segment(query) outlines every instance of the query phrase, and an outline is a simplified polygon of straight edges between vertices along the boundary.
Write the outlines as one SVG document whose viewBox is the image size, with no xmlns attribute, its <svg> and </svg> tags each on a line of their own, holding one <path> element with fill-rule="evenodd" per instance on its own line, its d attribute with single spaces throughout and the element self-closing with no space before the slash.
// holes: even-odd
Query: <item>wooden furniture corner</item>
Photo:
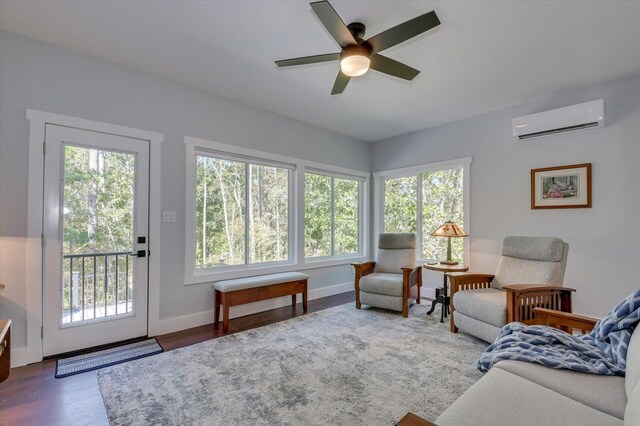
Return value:
<svg viewBox="0 0 640 426">
<path fill-rule="evenodd" d="M 588 333 L 593 329 L 598 321 L 596 318 L 544 308 L 535 308 L 534 311 L 535 324 L 548 326 L 560 329 L 570 333 L 575 329 L 579 330 L 582 333 Z"/>
<path fill-rule="evenodd" d="M 436 424 L 417 415 L 413 413 L 409 412 L 395 425 L 398 426 L 437 426 Z"/>
<path fill-rule="evenodd" d="M 0 320 L 0 382 L 5 381 L 9 377 L 11 368 L 11 319 L 7 320 Z"/>
</svg>

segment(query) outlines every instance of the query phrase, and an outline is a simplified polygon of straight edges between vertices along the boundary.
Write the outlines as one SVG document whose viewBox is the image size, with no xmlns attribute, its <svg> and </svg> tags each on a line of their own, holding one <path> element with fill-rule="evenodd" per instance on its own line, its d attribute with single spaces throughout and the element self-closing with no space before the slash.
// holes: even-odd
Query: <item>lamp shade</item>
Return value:
<svg viewBox="0 0 640 426">
<path fill-rule="evenodd" d="M 454 222 L 450 221 L 447 221 L 437 229 L 431 233 L 431 236 L 438 237 L 447 237 L 451 238 L 460 237 L 466 237 L 470 235 L 464 231 L 461 227 Z"/>
</svg>

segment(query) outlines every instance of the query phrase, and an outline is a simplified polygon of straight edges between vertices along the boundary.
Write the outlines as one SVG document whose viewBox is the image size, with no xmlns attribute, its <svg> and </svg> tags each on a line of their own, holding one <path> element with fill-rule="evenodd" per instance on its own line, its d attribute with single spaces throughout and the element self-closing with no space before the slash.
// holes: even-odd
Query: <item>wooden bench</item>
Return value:
<svg viewBox="0 0 640 426">
<path fill-rule="evenodd" d="M 220 281 L 211 284 L 214 291 L 214 326 L 219 323 L 220 309 L 222 304 L 223 320 L 223 332 L 228 332 L 229 307 L 291 295 L 293 308 L 295 309 L 297 293 L 302 293 L 303 305 L 303 311 L 307 313 L 307 287 L 308 275 L 298 272 L 281 273 Z"/>
</svg>

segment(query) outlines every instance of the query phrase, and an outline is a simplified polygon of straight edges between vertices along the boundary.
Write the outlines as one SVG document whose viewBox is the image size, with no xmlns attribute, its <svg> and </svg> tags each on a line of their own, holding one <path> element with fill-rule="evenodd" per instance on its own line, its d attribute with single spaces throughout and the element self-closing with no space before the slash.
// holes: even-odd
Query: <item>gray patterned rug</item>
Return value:
<svg viewBox="0 0 640 426">
<path fill-rule="evenodd" d="M 448 322 L 439 323 L 439 312 L 426 316 L 427 305 L 414 305 L 407 320 L 399 314 L 373 309 L 356 310 L 351 303 L 260 328 L 231 335 L 101 370 L 98 374 L 99 385 L 110 421 L 112 425 L 354 425 L 392 425 L 410 411 L 433 420 L 481 376 L 474 363 L 487 344 L 467 335 L 450 333 Z"/>
</svg>

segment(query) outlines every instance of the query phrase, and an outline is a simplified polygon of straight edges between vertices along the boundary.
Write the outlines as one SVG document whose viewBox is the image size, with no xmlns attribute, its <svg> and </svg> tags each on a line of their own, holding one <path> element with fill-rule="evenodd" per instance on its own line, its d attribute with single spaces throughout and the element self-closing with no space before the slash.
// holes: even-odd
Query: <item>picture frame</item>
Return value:
<svg viewBox="0 0 640 426">
<path fill-rule="evenodd" d="M 531 209 L 592 208 L 591 167 L 591 163 L 578 164 L 552 167 L 533 169 L 531 171 Z"/>
</svg>

